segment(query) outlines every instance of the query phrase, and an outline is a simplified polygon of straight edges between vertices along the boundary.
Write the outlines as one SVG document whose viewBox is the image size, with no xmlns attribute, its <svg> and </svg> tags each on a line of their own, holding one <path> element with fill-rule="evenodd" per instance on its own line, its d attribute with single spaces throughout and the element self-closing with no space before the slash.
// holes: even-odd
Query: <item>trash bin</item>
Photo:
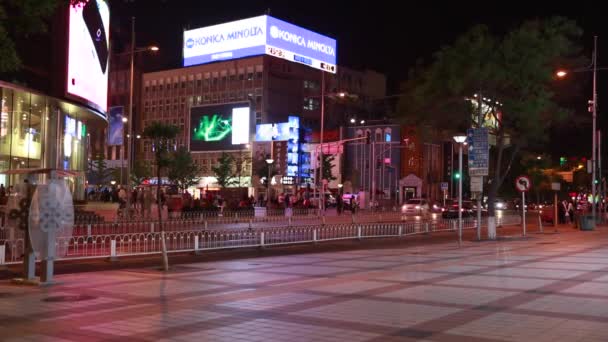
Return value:
<svg viewBox="0 0 608 342">
<path fill-rule="evenodd" d="M 593 230 L 595 227 L 595 223 L 592 215 L 580 215 L 580 220 L 579 224 L 580 230 Z"/>
</svg>

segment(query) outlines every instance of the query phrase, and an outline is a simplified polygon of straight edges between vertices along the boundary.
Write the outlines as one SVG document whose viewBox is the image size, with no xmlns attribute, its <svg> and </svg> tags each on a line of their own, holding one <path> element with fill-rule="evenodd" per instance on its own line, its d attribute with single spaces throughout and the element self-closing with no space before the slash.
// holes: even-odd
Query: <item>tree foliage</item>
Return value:
<svg viewBox="0 0 608 342">
<path fill-rule="evenodd" d="M 184 191 L 191 186 L 198 184 L 200 177 L 198 177 L 201 171 L 199 166 L 194 161 L 191 154 L 187 149 L 182 147 L 177 150 L 171 157 L 171 162 L 169 165 L 167 175 L 170 181 L 177 185 L 179 189 Z"/>
<path fill-rule="evenodd" d="M 137 185 L 143 184 L 141 183 L 152 176 L 152 170 L 151 166 L 147 163 L 141 160 L 136 160 L 133 164 L 133 168 L 131 170 L 130 179 L 132 184 Z"/>
<path fill-rule="evenodd" d="M 235 175 L 234 176 L 233 170 L 234 158 L 229 154 L 223 152 L 218 161 L 218 165 L 212 167 L 212 170 L 215 174 L 217 181 L 218 185 L 223 188 L 233 184 Z"/>
<path fill-rule="evenodd" d="M 43 34 L 48 32 L 48 20 L 53 14 L 58 6 L 67 4 L 74 5 L 86 2 L 83 0 L 0 0 L 0 73 L 17 71 L 21 66 L 21 61 L 16 47 L 15 42 L 21 39 L 27 39 L 33 35 Z"/>
<path fill-rule="evenodd" d="M 337 179 L 332 173 L 332 169 L 334 166 L 333 162 L 335 161 L 335 155 L 323 154 L 323 175 L 322 179 L 325 179 L 329 181 L 335 180 Z M 320 168 L 316 168 L 315 172 L 316 178 L 316 179 L 320 179 L 318 177 L 320 172 Z"/>
<path fill-rule="evenodd" d="M 473 116 L 478 109 L 470 99 L 477 93 L 500 103 L 482 115 L 497 122 L 492 132 L 496 137 L 496 144 L 492 149 L 492 159 L 490 167 L 489 214 L 494 215 L 493 201 L 500 186 L 508 174 L 515 157 L 521 149 L 534 147 L 547 141 L 547 126 L 566 117 L 568 111 L 561 107 L 552 92 L 554 71 L 561 65 L 578 60 L 579 49 L 574 42 L 581 36 L 581 29 L 572 21 L 558 16 L 548 19 L 527 21 L 503 35 L 495 35 L 485 26 L 476 26 L 457 39 L 452 45 L 444 47 L 435 54 L 433 63 L 425 67 L 420 66 L 410 73 L 410 79 L 402 86 L 407 95 L 402 98 L 399 105 L 399 113 L 406 123 L 419 125 L 427 137 L 438 132 L 447 138 L 474 125 Z"/>
<path fill-rule="evenodd" d="M 89 182 L 98 186 L 104 185 L 113 179 L 115 168 L 108 168 L 103 154 L 97 154 L 93 160 L 89 160 L 88 171 L 87 171 Z"/>
</svg>

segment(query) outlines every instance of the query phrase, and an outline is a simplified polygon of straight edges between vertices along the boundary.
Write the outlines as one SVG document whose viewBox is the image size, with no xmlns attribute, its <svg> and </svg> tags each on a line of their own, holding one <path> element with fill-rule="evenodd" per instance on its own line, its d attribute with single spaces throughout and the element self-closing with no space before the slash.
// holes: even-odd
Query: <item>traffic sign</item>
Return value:
<svg viewBox="0 0 608 342">
<path fill-rule="evenodd" d="M 470 179 L 470 191 L 473 193 L 481 193 L 483 190 L 483 177 L 481 176 L 471 176 Z"/>
<path fill-rule="evenodd" d="M 516 178 L 515 185 L 516 189 L 520 192 L 525 192 L 529 191 L 532 185 L 532 183 L 528 176 L 523 175 Z"/>
<path fill-rule="evenodd" d="M 471 129 L 473 128 L 467 130 L 467 144 L 469 145 L 468 164 L 470 176 L 488 176 L 489 164 L 489 130 L 486 128 Z"/>
<path fill-rule="evenodd" d="M 448 182 L 441 182 L 441 186 L 440 187 L 442 191 L 447 191 L 448 189 Z"/>
</svg>

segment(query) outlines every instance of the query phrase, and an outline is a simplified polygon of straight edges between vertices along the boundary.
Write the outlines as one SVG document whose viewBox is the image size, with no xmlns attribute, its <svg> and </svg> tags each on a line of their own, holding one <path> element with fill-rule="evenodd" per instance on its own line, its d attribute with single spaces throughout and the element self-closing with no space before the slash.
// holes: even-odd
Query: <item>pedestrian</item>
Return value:
<svg viewBox="0 0 608 342">
<path fill-rule="evenodd" d="M 577 224 L 576 223 L 575 219 L 576 221 L 574 206 L 572 202 L 573 201 L 569 201 L 567 207 L 567 212 L 571 223 Z"/>
<path fill-rule="evenodd" d="M 564 224 L 565 222 L 565 213 L 566 209 L 563 204 L 563 201 L 558 204 L 558 223 L 560 224 Z"/>
<path fill-rule="evenodd" d="M 151 218 L 152 201 L 153 201 L 152 195 L 150 189 L 146 188 L 143 195 L 143 201 L 142 205 L 145 219 L 146 218 Z"/>
<path fill-rule="evenodd" d="M 3 205 L 7 203 L 5 203 L 6 195 L 6 190 L 4 186 L 4 184 L 0 184 L 0 205 Z"/>
</svg>

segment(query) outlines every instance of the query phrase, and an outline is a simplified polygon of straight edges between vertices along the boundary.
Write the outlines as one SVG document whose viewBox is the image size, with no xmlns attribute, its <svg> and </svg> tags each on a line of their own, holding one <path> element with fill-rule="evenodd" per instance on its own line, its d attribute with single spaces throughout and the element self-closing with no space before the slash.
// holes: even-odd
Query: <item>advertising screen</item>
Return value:
<svg viewBox="0 0 608 342">
<path fill-rule="evenodd" d="M 267 54 L 294 62 L 308 65 L 314 68 L 336 73 L 336 60 L 337 51 L 336 40 L 286 22 L 267 15 L 212 26 L 184 31 L 183 65 L 188 66 L 257 55 Z"/>
<path fill-rule="evenodd" d="M 191 108 L 190 125 L 190 151 L 210 151 L 233 150 L 243 149 L 245 144 L 249 143 L 250 115 L 250 110 L 249 103 L 239 103 L 194 107 Z"/>
<path fill-rule="evenodd" d="M 86 101 L 91 106 L 105 113 L 107 109 L 108 75 L 109 63 L 109 34 L 110 14 L 107 0 L 89 0 L 69 6 L 68 60 L 67 75 L 67 85 L 66 89 L 68 94 Z"/>
</svg>

